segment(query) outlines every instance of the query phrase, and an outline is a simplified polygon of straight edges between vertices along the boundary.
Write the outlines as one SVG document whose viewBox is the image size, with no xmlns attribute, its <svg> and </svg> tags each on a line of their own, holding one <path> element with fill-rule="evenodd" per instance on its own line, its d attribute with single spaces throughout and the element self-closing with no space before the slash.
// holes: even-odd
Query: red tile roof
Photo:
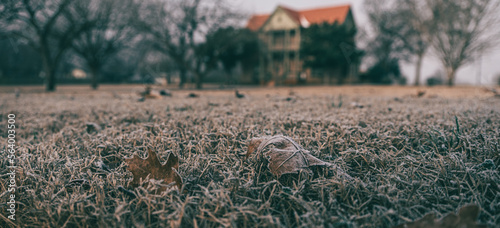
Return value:
<svg viewBox="0 0 500 228">
<path fill-rule="evenodd" d="M 329 7 L 298 11 L 286 7 L 278 6 L 281 8 L 294 20 L 301 25 L 305 21 L 310 24 L 314 24 L 326 22 L 329 23 L 333 23 L 336 21 L 341 24 L 344 22 L 347 16 L 350 9 L 350 5 L 341 5 L 339 6 Z M 267 20 L 271 14 L 262 14 L 260 15 L 253 15 L 249 20 L 247 24 L 247 28 L 251 30 L 256 31 L 262 27 Z"/>
<path fill-rule="evenodd" d="M 341 6 L 331 7 L 300 11 L 300 14 L 305 17 L 310 24 L 314 24 L 326 22 L 329 23 L 333 23 L 336 21 L 340 24 L 344 23 L 345 20 L 348 14 L 350 7 L 350 5 L 343 5 Z"/>
<path fill-rule="evenodd" d="M 246 28 L 250 29 L 248 30 L 256 31 L 266 22 L 270 15 L 266 14 L 267 15 L 252 15 L 252 16 L 249 20 L 247 24 Z"/>
</svg>

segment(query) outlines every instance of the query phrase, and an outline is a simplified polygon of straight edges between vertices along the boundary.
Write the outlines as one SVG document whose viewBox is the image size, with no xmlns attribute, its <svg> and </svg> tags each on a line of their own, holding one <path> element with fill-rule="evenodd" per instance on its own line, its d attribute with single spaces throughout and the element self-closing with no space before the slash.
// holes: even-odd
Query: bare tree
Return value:
<svg viewBox="0 0 500 228">
<path fill-rule="evenodd" d="M 371 78 L 364 78 L 364 80 L 373 83 L 392 83 L 391 75 L 395 72 L 399 72 L 399 64 L 400 60 L 409 60 L 412 54 L 406 45 L 406 44 L 401 38 L 400 31 L 404 29 L 407 25 L 406 20 L 402 20 L 399 13 L 393 9 L 394 6 L 392 1 L 372 0 L 374 1 L 365 1 L 364 6 L 370 20 L 372 32 L 371 32 L 372 36 L 368 39 L 369 45 L 367 45 L 365 49 L 368 61 L 372 62 L 370 69 L 376 69 L 372 75 L 371 70 L 368 70 L 368 74 L 364 77 L 368 76 Z M 393 70 L 393 68 L 397 68 L 397 70 Z"/>
<path fill-rule="evenodd" d="M 91 88 L 97 89 L 101 69 L 111 57 L 132 44 L 139 35 L 130 24 L 131 20 L 130 13 L 135 9 L 133 0 L 80 0 L 75 3 L 71 11 L 68 11 L 68 17 L 72 23 L 76 23 L 87 22 L 87 26 L 82 30 L 72 43 L 72 49 L 80 56 L 85 59 L 91 74 Z"/>
<path fill-rule="evenodd" d="M 400 37 L 409 51 L 417 57 L 415 69 L 415 87 L 420 85 L 422 62 L 425 54 L 431 45 L 432 35 L 434 31 L 434 24 L 427 10 L 422 10 L 428 7 L 424 1 L 412 0 L 403 0 L 398 5 L 397 12 L 398 10 L 400 18 L 407 18 L 408 22 Z"/>
<path fill-rule="evenodd" d="M 203 78 L 208 68 L 205 56 L 197 55 L 199 48 L 199 44 L 204 41 L 206 34 L 216 30 L 219 28 L 231 25 L 235 23 L 235 18 L 239 18 L 232 10 L 226 1 L 208 0 L 175 0 L 165 1 L 151 0 L 142 6 L 141 13 L 135 16 L 139 19 L 138 27 L 148 32 L 154 39 L 157 44 L 157 48 L 163 50 L 171 59 L 177 63 L 180 74 L 180 82 L 179 86 L 183 87 L 187 80 L 188 71 L 196 77 L 197 87 L 201 88 Z"/>
<path fill-rule="evenodd" d="M 379 33 L 376 41 L 380 41 L 380 36 L 385 39 L 386 43 L 391 43 L 395 50 L 394 51 L 400 52 L 399 58 L 407 61 L 411 60 L 413 56 L 416 57 L 415 86 L 420 84 L 422 62 L 425 54 L 430 45 L 433 27 L 433 23 L 426 3 L 422 1 L 413 0 L 391 1 L 375 1 L 365 1 L 365 6 L 376 33 Z"/>
<path fill-rule="evenodd" d="M 9 24 L 10 24 L 13 17 L 15 15 L 17 10 L 18 10 L 15 1 L 9 0 L 0 0 L 0 38 L 3 38 L 8 36 L 7 29 Z"/>
<path fill-rule="evenodd" d="M 459 1 L 451 0 L 428 0 L 436 28 L 434 32 L 434 38 L 432 44 L 435 52 L 445 68 L 447 77 L 447 84 L 451 87 L 454 83 L 457 70 L 462 66 L 472 62 L 477 57 L 483 54 L 489 49 L 497 44 L 499 35 L 498 30 L 492 28 L 499 25 L 498 16 L 497 17 L 500 4 L 499 0 L 463 0 Z"/>
<path fill-rule="evenodd" d="M 74 1 L 70 0 L 47 0 L 43 1 L 28 0 L 10 1 L 13 4 L 8 7 L 11 11 L 10 22 L 6 29 L 10 36 L 23 40 L 35 49 L 41 56 L 47 84 L 46 91 L 54 91 L 56 84 L 56 70 L 63 56 L 70 46 L 73 39 L 85 25 L 81 24 L 76 25 L 69 23 L 64 16 L 65 13 Z"/>
</svg>

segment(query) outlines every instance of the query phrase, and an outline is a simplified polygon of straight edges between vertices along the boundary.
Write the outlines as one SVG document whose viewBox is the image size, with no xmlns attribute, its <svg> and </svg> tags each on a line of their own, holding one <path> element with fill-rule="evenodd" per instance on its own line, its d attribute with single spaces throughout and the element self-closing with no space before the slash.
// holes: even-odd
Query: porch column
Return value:
<svg viewBox="0 0 500 228">
<path fill-rule="evenodd" d="M 267 44 L 268 50 L 268 64 L 269 62 L 268 68 L 268 72 L 266 73 L 270 73 L 271 79 L 274 80 L 274 66 L 273 55 L 274 37 L 273 37 L 274 35 L 272 31 L 268 31 L 268 46 Z M 265 79 L 270 79 L 268 78 L 267 78 L 267 74 Z"/>
<path fill-rule="evenodd" d="M 290 66 L 289 62 L 290 62 L 289 58 L 290 48 L 291 50 L 290 43 L 290 36 L 291 30 L 285 30 L 284 33 L 284 39 L 283 56 L 284 54 L 283 63 L 283 68 L 284 66 L 282 81 L 283 79 L 282 84 L 287 78 L 288 80 L 290 70 Z"/>
<path fill-rule="evenodd" d="M 294 58 L 295 64 L 295 72 L 296 76 L 295 77 L 302 72 L 302 65 L 300 60 L 300 56 L 301 40 L 300 26 L 299 26 L 295 29 L 296 43 L 297 41 L 296 47 L 297 47 L 295 51 L 295 60 Z"/>
</svg>

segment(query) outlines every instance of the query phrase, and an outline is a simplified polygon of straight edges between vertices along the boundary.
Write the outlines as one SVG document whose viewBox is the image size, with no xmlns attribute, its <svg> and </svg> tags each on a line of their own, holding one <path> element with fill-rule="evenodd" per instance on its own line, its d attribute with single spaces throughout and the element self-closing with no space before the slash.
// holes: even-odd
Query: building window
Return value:
<svg viewBox="0 0 500 228">
<path fill-rule="evenodd" d="M 285 31 L 275 31 L 273 35 L 273 44 L 274 48 L 283 48 L 285 39 L 284 32 Z"/>
<path fill-rule="evenodd" d="M 290 33 L 290 39 L 289 48 L 294 49 L 298 49 L 299 47 L 299 39 L 296 33 L 296 30 L 291 30 Z"/>
</svg>

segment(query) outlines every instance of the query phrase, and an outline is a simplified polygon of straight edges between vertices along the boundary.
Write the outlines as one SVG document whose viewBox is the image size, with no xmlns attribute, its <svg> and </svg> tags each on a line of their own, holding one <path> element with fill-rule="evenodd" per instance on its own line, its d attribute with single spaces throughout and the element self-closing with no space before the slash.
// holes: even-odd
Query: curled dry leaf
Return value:
<svg viewBox="0 0 500 228">
<path fill-rule="evenodd" d="M 144 180 L 149 176 L 150 179 L 163 180 L 163 184 L 167 184 L 175 182 L 180 191 L 182 184 L 182 179 L 176 170 L 177 170 L 179 166 L 179 162 L 178 157 L 171 153 L 163 166 L 158 159 L 157 153 L 148 148 L 148 156 L 145 160 L 135 155 L 131 158 L 126 158 L 125 161 L 128 165 L 127 169 L 133 174 L 133 180 L 129 184 L 130 186 L 135 187 L 139 186 L 141 179 Z M 163 191 L 167 188 L 160 188 L 160 191 Z"/>
<path fill-rule="evenodd" d="M 309 151 L 304 149 L 304 148 L 290 138 L 285 136 L 273 136 L 269 137 L 255 138 L 250 141 L 246 157 L 247 158 L 255 152 L 257 156 L 266 158 L 269 162 L 268 167 L 273 174 L 279 177 L 284 174 L 292 173 L 296 173 L 301 170 L 312 174 L 311 166 L 330 166 L 331 164 L 323 161 L 311 155 Z"/>
<path fill-rule="evenodd" d="M 485 225 L 481 225 L 476 223 L 480 210 L 480 208 L 476 205 L 468 205 L 460 208 L 458 215 L 454 213 L 450 213 L 444 217 L 440 219 L 435 219 L 435 214 L 427 214 L 422 218 L 416 221 L 409 223 L 399 225 L 394 228 L 453 228 L 457 227 L 464 228 L 482 228 L 487 226 Z"/>
</svg>

